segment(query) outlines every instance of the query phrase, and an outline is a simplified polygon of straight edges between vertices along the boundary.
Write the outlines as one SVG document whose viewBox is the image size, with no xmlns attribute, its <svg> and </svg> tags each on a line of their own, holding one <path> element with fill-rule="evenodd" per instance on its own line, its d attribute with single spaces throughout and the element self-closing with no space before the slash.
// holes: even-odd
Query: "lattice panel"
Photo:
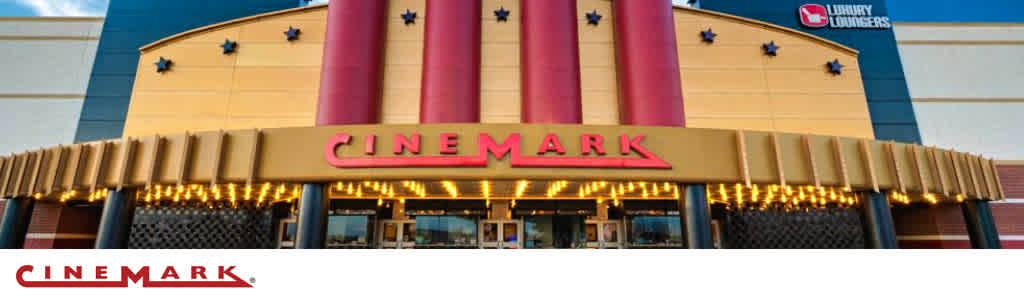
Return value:
<svg viewBox="0 0 1024 300">
<path fill-rule="evenodd" d="M 723 225 L 723 247 L 739 249 L 859 249 L 865 246 L 863 229 L 859 211 L 853 207 L 816 208 L 808 210 L 795 210 L 787 211 L 781 208 L 772 208 L 761 210 L 725 210 L 721 213 Z"/>
<path fill-rule="evenodd" d="M 136 249 L 245 249 L 274 248 L 275 241 L 274 237 L 275 230 L 271 209 L 264 207 L 214 208 L 172 206 L 168 207 L 136 207 L 128 247 Z"/>
</svg>

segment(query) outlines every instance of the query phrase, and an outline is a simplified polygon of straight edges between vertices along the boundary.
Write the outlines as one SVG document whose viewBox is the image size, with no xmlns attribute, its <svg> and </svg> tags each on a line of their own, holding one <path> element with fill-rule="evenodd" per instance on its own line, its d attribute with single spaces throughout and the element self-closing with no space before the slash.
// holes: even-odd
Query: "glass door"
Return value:
<svg viewBox="0 0 1024 300">
<path fill-rule="evenodd" d="M 522 248 L 522 243 L 523 229 L 521 220 L 487 220 L 480 222 L 481 244 L 481 248 L 498 249 L 518 249 Z"/>
<path fill-rule="evenodd" d="M 383 220 L 381 228 L 381 233 L 378 240 L 378 244 L 380 248 L 391 249 L 412 249 L 415 245 L 415 239 L 414 239 L 416 224 L 415 220 Z"/>
<path fill-rule="evenodd" d="M 622 248 L 622 239 L 621 234 L 623 225 L 621 221 L 613 220 L 587 220 L 585 224 L 585 234 L 587 248 L 595 248 L 599 249 L 614 248 Z"/>
</svg>

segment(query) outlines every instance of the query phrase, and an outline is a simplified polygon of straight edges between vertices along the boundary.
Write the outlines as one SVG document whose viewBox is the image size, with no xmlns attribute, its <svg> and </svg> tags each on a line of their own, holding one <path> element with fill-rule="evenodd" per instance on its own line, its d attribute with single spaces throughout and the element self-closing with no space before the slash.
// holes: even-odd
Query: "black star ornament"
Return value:
<svg viewBox="0 0 1024 300">
<path fill-rule="evenodd" d="M 763 44 L 763 48 L 765 52 L 766 55 L 773 56 L 777 56 L 777 52 L 781 47 L 775 44 L 773 40 L 769 43 Z"/>
<path fill-rule="evenodd" d="M 602 19 L 602 15 L 598 14 L 597 10 L 593 10 L 595 11 L 589 12 L 586 14 L 586 18 L 589 25 L 599 25 L 600 20 Z"/>
<path fill-rule="evenodd" d="M 701 37 L 703 42 L 712 43 L 714 43 L 715 37 L 716 39 L 717 34 L 713 32 L 711 28 L 707 28 L 709 29 L 700 32 Z"/>
<path fill-rule="evenodd" d="M 404 20 L 404 24 L 407 25 L 415 24 L 415 21 L 417 17 L 417 13 L 407 9 L 407 11 L 401 15 L 402 19 Z"/>
<path fill-rule="evenodd" d="M 238 43 L 233 41 L 228 40 L 227 38 L 224 43 L 221 46 L 223 55 L 224 54 L 228 54 L 233 53 L 235 52 L 238 45 Z"/>
<path fill-rule="evenodd" d="M 840 75 L 842 72 L 842 70 L 845 66 L 840 63 L 838 59 L 836 59 L 833 61 L 827 62 L 826 66 L 833 75 Z"/>
<path fill-rule="evenodd" d="M 499 10 L 495 10 L 494 13 L 498 22 L 507 22 L 510 14 L 510 11 L 506 10 L 504 7 L 500 7 L 500 9 Z"/>
<path fill-rule="evenodd" d="M 301 34 L 301 30 L 300 29 L 289 26 L 288 30 L 284 32 L 286 36 L 288 41 L 293 41 L 298 39 L 300 34 Z"/>
<path fill-rule="evenodd" d="M 170 69 L 172 62 L 171 60 L 168 60 L 163 57 L 160 57 L 158 61 L 154 64 L 157 66 L 157 71 L 158 73 L 162 73 Z"/>
</svg>

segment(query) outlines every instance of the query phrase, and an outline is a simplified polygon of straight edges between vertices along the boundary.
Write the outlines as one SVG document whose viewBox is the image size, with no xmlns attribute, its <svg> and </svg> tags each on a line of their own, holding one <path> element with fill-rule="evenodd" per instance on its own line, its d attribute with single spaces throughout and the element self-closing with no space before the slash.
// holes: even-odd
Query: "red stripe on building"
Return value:
<svg viewBox="0 0 1024 300">
<path fill-rule="evenodd" d="M 582 123 L 582 102 L 581 91 L 577 8 L 575 0 L 521 0 L 521 46 L 522 112 L 521 119 L 523 123 L 556 123 L 577 124 Z"/>
<path fill-rule="evenodd" d="M 630 125 L 685 126 L 684 109 L 672 5 L 671 1 L 613 1 L 616 45 L 616 60 L 618 71 L 621 123 Z"/>
<path fill-rule="evenodd" d="M 329 4 L 322 69 L 317 119 L 316 125 L 359 124 L 370 124 L 379 122 L 380 108 L 381 88 L 386 30 L 387 6 L 388 1 L 334 1 Z"/>
<path fill-rule="evenodd" d="M 997 165 L 998 175 L 1007 198 L 1012 199 L 1024 199 L 1024 165 Z"/>
<path fill-rule="evenodd" d="M 421 123 L 477 123 L 480 119 L 480 72 L 481 50 L 481 0 L 426 0 L 426 6 L 420 119 Z"/>
</svg>

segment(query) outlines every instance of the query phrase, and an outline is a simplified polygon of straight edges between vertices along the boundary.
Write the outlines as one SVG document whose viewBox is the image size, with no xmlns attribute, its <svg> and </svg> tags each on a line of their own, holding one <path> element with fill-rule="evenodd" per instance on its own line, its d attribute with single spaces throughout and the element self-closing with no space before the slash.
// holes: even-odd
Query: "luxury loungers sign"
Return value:
<svg viewBox="0 0 1024 300">
<path fill-rule="evenodd" d="M 440 145 L 435 154 L 423 154 L 422 143 L 423 136 L 417 133 L 408 135 L 394 134 L 392 151 L 397 157 L 373 157 L 377 152 L 377 135 L 371 134 L 363 137 L 363 151 L 368 157 L 339 157 L 337 151 L 339 147 L 352 144 L 356 138 L 352 134 L 342 133 L 334 136 L 327 141 L 324 154 L 329 165 L 339 168 L 385 168 L 408 167 L 487 167 L 489 154 L 500 160 L 508 156 L 508 162 L 512 167 L 529 168 L 610 168 L 633 169 L 671 169 L 672 166 L 643 146 L 644 135 L 618 135 L 618 155 L 609 155 L 605 147 L 605 137 L 597 134 L 583 134 L 577 137 L 581 143 L 578 155 L 568 156 L 561 138 L 555 134 L 547 134 L 541 141 L 536 141 L 538 146 L 535 156 L 524 156 L 522 152 L 523 139 L 519 133 L 510 134 L 500 143 L 488 133 L 480 133 L 477 142 L 477 152 L 473 155 L 458 155 L 459 135 L 454 133 L 442 133 L 437 137 Z"/>
</svg>

